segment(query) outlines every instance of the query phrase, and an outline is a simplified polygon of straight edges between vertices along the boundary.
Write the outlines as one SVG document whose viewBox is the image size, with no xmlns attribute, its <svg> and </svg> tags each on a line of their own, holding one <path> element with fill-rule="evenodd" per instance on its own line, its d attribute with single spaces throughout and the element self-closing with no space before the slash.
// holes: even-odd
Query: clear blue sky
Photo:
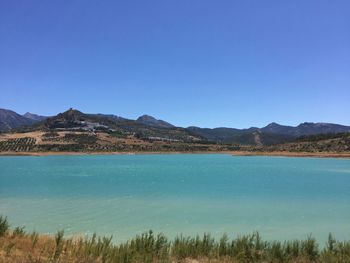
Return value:
<svg viewBox="0 0 350 263">
<path fill-rule="evenodd" d="M 225 126 L 230 127 L 263 126 L 273 121 L 293 125 L 306 121 L 340 123 L 350 125 L 350 1 L 325 0 L 295 0 L 291 1 L 251 0 L 215 0 L 103 1 L 58 1 L 13 0 L 0 2 L 0 108 L 7 108 L 22 113 L 28 111 L 45 115 L 52 115 L 72 107 L 91 113 L 109 113 L 131 118 L 144 114 L 149 114 L 180 126 L 195 125 L 205 127 Z"/>
</svg>

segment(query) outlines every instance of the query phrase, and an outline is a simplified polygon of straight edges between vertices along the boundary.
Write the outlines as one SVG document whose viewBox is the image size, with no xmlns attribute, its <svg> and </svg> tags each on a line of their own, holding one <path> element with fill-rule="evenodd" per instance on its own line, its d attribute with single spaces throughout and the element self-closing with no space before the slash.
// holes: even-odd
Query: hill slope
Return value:
<svg viewBox="0 0 350 263">
<path fill-rule="evenodd" d="M 175 127 L 175 126 L 169 123 L 162 120 L 158 120 L 155 118 L 151 116 L 147 115 L 142 115 L 135 121 L 137 122 L 146 125 L 162 128 L 171 128 Z"/>
<path fill-rule="evenodd" d="M 68 111 L 61 113 L 56 116 L 47 119 L 41 126 L 42 128 L 46 128 L 51 130 L 64 129 L 88 131 L 101 131 L 114 132 L 124 136 L 131 135 L 141 139 L 158 140 L 172 140 L 188 142 L 195 141 L 202 141 L 206 139 L 184 128 L 174 127 L 169 124 L 165 125 L 166 122 L 156 120 L 156 126 L 152 121 L 152 124 L 143 122 L 121 118 L 114 115 L 92 114 L 86 114 L 74 109 L 69 109 Z M 35 128 L 37 129 L 41 127 L 40 126 Z M 159 127 L 161 126 L 167 126 L 165 127 Z"/>
<path fill-rule="evenodd" d="M 327 123 L 303 123 L 295 127 L 291 126 L 286 126 L 275 123 L 272 123 L 262 128 L 258 128 L 254 127 L 247 129 L 224 128 L 226 127 L 209 129 L 210 128 L 188 127 L 189 130 L 204 137 L 210 141 L 221 143 L 234 143 L 246 145 L 271 145 L 294 141 L 301 136 L 323 134 L 327 134 L 331 133 L 333 134 L 345 132 L 350 132 L 350 126 Z"/>
<path fill-rule="evenodd" d="M 288 135 L 282 134 L 274 134 L 262 131 L 261 129 L 253 127 L 248 129 L 244 129 L 224 128 L 226 127 L 209 129 L 210 128 L 189 127 L 188 129 L 195 133 L 199 134 L 205 138 L 209 141 L 220 143 L 238 144 L 249 145 L 269 145 L 283 142 L 292 141 L 293 137 Z"/>
<path fill-rule="evenodd" d="M 244 150 L 256 152 L 292 152 L 296 153 L 300 152 L 311 153 L 323 153 L 321 152 L 330 153 L 350 153 L 350 133 L 341 133 L 335 134 L 331 134 L 323 134 L 308 136 L 303 136 L 298 138 L 293 142 L 286 143 L 267 146 L 258 147 L 250 146 L 240 150 Z"/>
<path fill-rule="evenodd" d="M 30 119 L 18 114 L 15 112 L 10 110 L 4 109 L 0 109 L 0 131 L 5 131 L 13 129 L 34 124 L 35 122 L 34 120 Z"/>
<path fill-rule="evenodd" d="M 261 131 L 273 134 L 280 134 L 295 137 L 303 136 L 308 135 L 325 134 L 332 133 L 336 134 L 337 133 L 350 132 L 350 126 L 346 126 L 337 124 L 327 123 L 319 123 L 305 122 L 295 127 L 291 126 L 286 126 L 280 125 L 276 123 L 272 123 L 261 129 Z"/>
</svg>

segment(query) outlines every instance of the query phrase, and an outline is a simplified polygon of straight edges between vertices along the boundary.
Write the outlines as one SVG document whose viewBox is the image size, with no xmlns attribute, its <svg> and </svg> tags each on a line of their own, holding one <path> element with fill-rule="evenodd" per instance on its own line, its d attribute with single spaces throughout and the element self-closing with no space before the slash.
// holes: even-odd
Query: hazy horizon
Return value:
<svg viewBox="0 0 350 263">
<path fill-rule="evenodd" d="M 98 113 L 113 114 L 132 119 L 145 114 L 167 121 L 177 126 L 224 127 L 246 128 L 251 127 L 262 127 L 272 122 L 294 126 L 304 122 L 323 122 L 350 125 L 350 30 L 349 1 L 304 1 L 282 2 L 275 0 L 263 1 L 182 1 L 146 1 L 122 2 L 106 1 L 99 3 L 78 0 L 53 2 L 31 1 L 13 1 L 0 4 L 0 107 L 23 114 L 28 111 L 37 114 L 51 116 L 72 107 L 88 113 Z"/>
</svg>

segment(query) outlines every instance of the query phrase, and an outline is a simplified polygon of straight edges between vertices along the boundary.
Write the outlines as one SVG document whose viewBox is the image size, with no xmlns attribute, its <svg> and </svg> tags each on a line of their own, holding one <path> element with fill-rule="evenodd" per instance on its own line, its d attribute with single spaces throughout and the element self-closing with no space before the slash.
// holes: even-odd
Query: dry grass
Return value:
<svg viewBox="0 0 350 263">
<path fill-rule="evenodd" d="M 89 238 L 78 237 L 74 238 L 64 238 L 64 231 L 59 231 L 55 236 L 39 235 L 35 233 L 28 234 L 20 228 L 11 231 L 8 226 L 6 218 L 0 216 L 0 226 L 2 233 L 0 237 L 0 263 L 44 263 L 48 262 L 97 263 L 111 263 L 115 262 L 132 263 L 176 263 L 236 263 L 240 262 L 245 263 L 255 262 L 260 263 L 277 262 L 304 263 L 331 263 L 341 262 L 346 263 L 350 262 L 350 242 L 338 242 L 330 236 L 325 247 L 321 250 L 313 238 L 283 242 L 275 241 L 271 242 L 263 241 L 258 233 L 239 237 L 231 241 L 224 236 L 218 241 L 212 238 L 209 234 L 205 234 L 201 237 L 178 237 L 171 241 L 161 234 L 156 235 L 150 231 L 121 244 L 114 244 L 111 237 L 98 237 L 94 235 Z"/>
</svg>

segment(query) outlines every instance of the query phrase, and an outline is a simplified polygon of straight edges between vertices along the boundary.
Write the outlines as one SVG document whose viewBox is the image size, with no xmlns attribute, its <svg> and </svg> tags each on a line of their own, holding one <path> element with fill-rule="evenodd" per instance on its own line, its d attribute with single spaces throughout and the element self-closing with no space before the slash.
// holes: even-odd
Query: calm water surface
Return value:
<svg viewBox="0 0 350 263">
<path fill-rule="evenodd" d="M 12 226 L 23 225 L 28 230 L 51 233 L 63 228 L 67 234 L 89 234 L 93 233 L 113 235 L 117 241 L 124 240 L 150 229 L 164 233 L 170 237 L 183 233 L 187 235 L 208 232 L 216 236 L 227 233 L 232 237 L 258 230 L 265 239 L 285 239 L 304 238 L 310 233 L 323 243 L 330 231 L 339 239 L 350 239 L 350 159 L 287 158 L 277 157 L 235 157 L 228 155 L 179 154 L 181 155 L 120 155 L 78 156 L 16 157 L 0 157 L 0 214 L 7 215 Z"/>
</svg>

